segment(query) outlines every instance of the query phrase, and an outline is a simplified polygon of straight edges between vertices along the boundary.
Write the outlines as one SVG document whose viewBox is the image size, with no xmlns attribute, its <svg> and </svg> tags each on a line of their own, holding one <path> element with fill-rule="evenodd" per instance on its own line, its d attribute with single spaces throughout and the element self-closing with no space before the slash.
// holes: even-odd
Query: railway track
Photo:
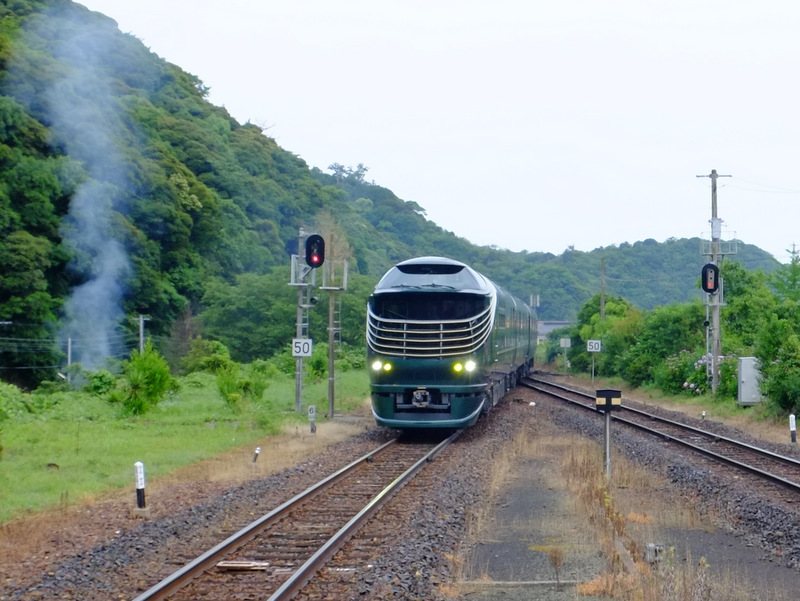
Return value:
<svg viewBox="0 0 800 601">
<path fill-rule="evenodd" d="M 713 432 L 651 413 L 623 401 L 622 408 L 611 413 L 612 421 L 646 432 L 662 440 L 677 444 L 715 460 L 739 469 L 794 493 L 800 493 L 800 460 L 717 434 Z M 548 395 L 602 415 L 595 407 L 595 395 L 544 379 L 528 378 L 522 380 L 521 384 Z"/>
<path fill-rule="evenodd" d="M 365 455 L 256 520 L 137 597 L 133 601 L 185 600 L 201 598 L 207 600 L 255 599 L 284 600 L 293 598 L 360 528 L 432 459 L 458 436 L 459 432 L 445 439 L 428 442 L 404 442 L 397 438 Z"/>
</svg>

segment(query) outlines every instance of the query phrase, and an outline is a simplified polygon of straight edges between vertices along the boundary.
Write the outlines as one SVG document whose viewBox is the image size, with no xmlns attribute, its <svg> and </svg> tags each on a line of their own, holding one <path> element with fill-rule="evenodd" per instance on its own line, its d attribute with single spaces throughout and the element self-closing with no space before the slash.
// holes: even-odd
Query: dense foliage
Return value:
<svg viewBox="0 0 800 601">
<path fill-rule="evenodd" d="M 588 371 L 593 360 L 587 350 L 587 340 L 602 340 L 602 351 L 593 363 L 598 375 L 619 377 L 632 386 L 652 385 L 670 394 L 700 394 L 709 392 L 709 369 L 706 334 L 707 314 L 705 306 L 698 301 L 665 305 L 643 312 L 621 298 L 609 297 L 604 300 L 604 311 L 600 309 L 601 300 L 598 294 L 582 307 L 575 325 L 551 333 L 546 354 L 550 361 L 559 360 L 559 339 L 566 336 L 572 339 L 568 357 L 573 370 Z M 797 252 L 791 251 L 792 260 L 768 277 L 760 270 L 750 272 L 736 262 L 725 262 L 721 270 L 724 287 L 724 305 L 721 312 L 722 350 L 717 397 L 721 399 L 736 399 L 738 390 L 738 357 L 756 356 L 760 368 L 762 392 L 774 413 L 800 412 L 800 259 Z"/>
<path fill-rule="evenodd" d="M 363 344 L 365 301 L 376 280 L 395 262 L 418 255 L 445 255 L 467 262 L 523 299 L 538 294 L 542 319 L 575 319 L 584 303 L 604 287 L 609 296 L 628 299 L 619 306 L 628 329 L 610 333 L 621 347 L 635 335 L 638 311 L 699 298 L 695 283 L 702 263 L 699 239 L 638 242 L 584 252 L 568 249 L 560 255 L 478 247 L 429 221 L 423 208 L 366 179 L 367 166 L 348 167 L 334 163 L 326 171 L 310 167 L 252 123 L 239 124 L 224 108 L 210 105 L 203 81 L 154 55 L 135 37 L 120 32 L 114 21 L 69 0 L 20 0 L 0 6 L 0 361 L 2 379 L 30 388 L 68 372 L 67 361 L 92 369 L 112 368 L 106 360 L 127 358 L 139 342 L 140 325 L 175 371 L 197 338 L 221 342 L 236 362 L 248 362 L 285 352 L 295 331 L 296 290 L 289 286 L 291 253 L 296 253 L 299 228 L 322 233 L 329 243 L 328 263 L 349 261 L 348 289 L 335 299 L 341 342 L 356 347 Z M 738 258 L 745 267 L 771 273 L 779 263 L 756 247 L 740 244 Z M 319 293 L 319 303 L 310 312 L 309 332 L 317 341 L 327 340 L 327 294 Z M 526 206 L 523 218 L 530 220 L 533 247 L 537 229 L 554 225 L 537 223 L 535 209 Z M 641 371 L 641 359 L 631 358 L 628 368 Z"/>
</svg>

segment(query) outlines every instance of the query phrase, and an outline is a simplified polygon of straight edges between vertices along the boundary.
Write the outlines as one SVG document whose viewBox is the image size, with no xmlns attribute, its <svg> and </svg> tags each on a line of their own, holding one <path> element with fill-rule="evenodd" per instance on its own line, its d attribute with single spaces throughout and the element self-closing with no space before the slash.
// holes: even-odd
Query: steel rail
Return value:
<svg viewBox="0 0 800 601">
<path fill-rule="evenodd" d="M 339 550 L 373 515 L 411 480 L 420 470 L 463 432 L 459 430 L 440 443 L 433 449 L 408 469 L 377 495 L 355 516 L 331 538 L 310 558 L 293 573 L 273 595 L 269 597 L 268 601 L 287 601 L 295 596 L 313 577 L 316 572 L 336 554 Z"/>
<path fill-rule="evenodd" d="M 800 483 L 792 481 L 778 475 L 707 449 L 680 438 L 665 433 L 619 416 L 612 414 L 612 420 L 658 436 L 669 441 L 677 443 L 706 456 L 784 486 L 795 492 L 800 492 Z M 624 410 L 652 420 L 667 424 L 708 438 L 715 441 L 722 441 L 744 450 L 800 468 L 800 461 L 780 454 L 686 424 L 665 418 L 637 409 L 623 406 Z M 527 378 L 521 380 L 521 384 L 543 393 L 563 400 L 588 410 L 598 412 L 594 405 L 587 405 L 543 388 L 538 384 L 554 387 L 583 397 L 595 398 L 586 392 L 545 381 Z"/>
<path fill-rule="evenodd" d="M 700 429 L 694 426 L 656 415 L 634 407 L 622 405 L 622 411 L 629 412 L 656 421 L 664 423 L 708 437 L 718 441 L 722 441 L 738 447 L 787 464 L 800 468 L 800 461 L 763 448 L 752 445 L 715 433 Z M 537 380 L 532 377 L 531 382 L 537 382 L 586 397 L 594 400 L 594 396 L 583 391 L 572 389 L 561 384 L 554 383 L 543 380 Z M 612 418 L 624 421 L 624 419 L 612 414 Z"/>
<path fill-rule="evenodd" d="M 300 493 L 231 536 L 132 600 L 135 601 L 162 601 L 215 565 L 224 557 L 230 554 L 257 536 L 261 532 L 284 517 L 299 504 L 310 500 L 346 476 L 355 469 L 398 440 L 395 438 L 354 461 L 311 487 Z"/>
</svg>

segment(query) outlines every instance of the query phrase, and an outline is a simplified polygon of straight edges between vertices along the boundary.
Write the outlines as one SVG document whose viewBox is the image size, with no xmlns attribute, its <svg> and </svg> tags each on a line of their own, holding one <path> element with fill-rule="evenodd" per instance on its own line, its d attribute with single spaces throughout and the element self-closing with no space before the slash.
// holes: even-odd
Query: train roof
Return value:
<svg viewBox="0 0 800 601">
<path fill-rule="evenodd" d="M 421 291 L 433 291 L 438 292 L 447 291 L 468 292 L 486 295 L 495 293 L 495 287 L 488 279 L 464 263 L 448 258 L 431 256 L 410 259 L 397 264 L 384 275 L 375 288 L 375 293 L 416 290 Z"/>
</svg>

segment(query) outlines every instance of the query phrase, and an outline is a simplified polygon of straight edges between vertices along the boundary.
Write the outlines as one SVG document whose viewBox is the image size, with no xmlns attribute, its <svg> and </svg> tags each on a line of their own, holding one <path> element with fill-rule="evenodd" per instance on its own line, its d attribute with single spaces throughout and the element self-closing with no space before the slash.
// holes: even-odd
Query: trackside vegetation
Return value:
<svg viewBox="0 0 800 601">
<path fill-rule="evenodd" d="M 644 312 L 622 297 L 606 296 L 602 313 L 598 293 L 582 307 L 575 325 L 551 332 L 545 353 L 547 362 L 563 362 L 559 339 L 566 336 L 572 341 L 567 355 L 571 371 L 589 373 L 592 368 L 592 357 L 587 350 L 587 340 L 602 340 L 602 352 L 594 357 L 595 373 L 600 376 L 618 378 L 631 387 L 654 387 L 673 395 L 710 396 L 706 334 L 707 309 L 700 301 L 665 305 Z M 766 402 L 762 411 L 775 416 L 800 412 L 800 253 L 793 248 L 790 261 L 768 276 L 759 270 L 751 271 L 734 262 L 724 262 L 721 272 L 724 285 L 724 304 L 721 315 L 722 351 L 719 385 L 714 400 L 720 402 L 736 400 L 738 390 L 738 357 L 755 356 L 760 366 L 761 390 Z"/>
<path fill-rule="evenodd" d="M 197 346 L 213 350 L 222 355 L 207 355 L 204 362 L 196 348 L 192 356 L 195 364 L 207 367 L 174 378 L 156 350 L 148 346 L 143 354 L 132 355 L 116 377 L 107 371 L 73 375 L 73 383 L 48 383 L 31 394 L 7 384 L 0 384 L 0 434 L 4 449 L 0 453 L 0 523 L 28 512 L 71 503 L 132 483 L 133 465 L 137 460 L 145 463 L 148 481 L 190 464 L 277 433 L 293 424 L 308 429 L 306 415 L 295 412 L 294 363 L 290 357 L 239 365 L 223 358 L 226 352 L 219 344 L 206 345 L 199 340 Z M 346 412 L 362 404 L 369 393 L 362 352 L 342 353 L 337 360 L 336 412 Z M 304 406 L 316 404 L 320 423 L 326 419 L 328 382 L 319 368 L 323 363 L 327 369 L 327 345 L 320 344 L 305 374 L 303 396 Z M 78 379 L 84 383 L 75 390 L 74 384 Z"/>
</svg>

